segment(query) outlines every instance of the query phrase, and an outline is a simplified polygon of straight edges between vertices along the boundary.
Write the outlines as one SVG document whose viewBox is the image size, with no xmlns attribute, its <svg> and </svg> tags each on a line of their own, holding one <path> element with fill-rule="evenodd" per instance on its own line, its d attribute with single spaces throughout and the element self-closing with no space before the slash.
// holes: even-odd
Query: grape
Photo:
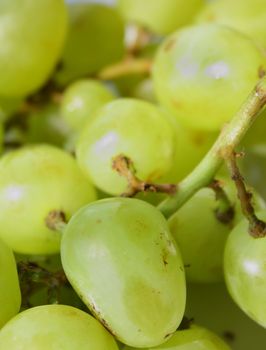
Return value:
<svg viewBox="0 0 266 350">
<path fill-rule="evenodd" d="M 265 0 L 217 0 L 215 1 L 211 1 L 202 9 L 197 18 L 198 22 L 211 22 L 218 23 L 232 27 L 248 35 L 258 43 L 266 47 L 266 29 L 265 25 L 266 19 L 266 4 Z"/>
<path fill-rule="evenodd" d="M 171 183 L 177 183 L 190 173 L 200 161 L 210 148 L 214 142 L 218 134 L 214 132 L 206 132 L 198 130 L 193 130 L 186 128 L 178 122 L 174 116 L 170 114 L 167 114 L 168 119 L 172 126 L 172 130 L 174 131 L 174 158 L 171 169 L 160 179 L 160 182 Z"/>
<path fill-rule="evenodd" d="M 127 181 L 112 169 L 112 162 L 114 157 L 120 154 L 123 154 L 132 160 L 137 171 L 137 175 L 140 179 L 145 180 L 154 181 L 168 171 L 171 165 L 173 153 L 173 134 L 170 125 L 162 112 L 150 103 L 134 99 L 124 98 L 109 103 L 100 109 L 94 117 L 92 122 L 85 128 L 77 145 L 77 158 L 81 167 L 88 175 L 92 180 L 94 184 L 104 191 L 111 194 L 119 194 L 123 192 L 127 189 Z"/>
<path fill-rule="evenodd" d="M 120 11 L 127 21 L 136 22 L 159 34 L 166 34 L 170 33 L 176 29 L 189 23 L 203 4 L 203 0 L 153 0 L 118 0 L 118 6 Z"/>
<path fill-rule="evenodd" d="M 165 341 L 175 330 L 182 320 L 185 303 L 185 288 L 184 271 L 181 257 L 167 226 L 167 222 L 159 211 L 151 205 L 138 199 L 122 198 L 110 198 L 93 203 L 81 209 L 73 217 L 67 227 L 62 240 L 61 253 L 63 266 L 70 283 L 94 315 L 122 342 L 128 345 L 140 347 L 156 346 Z"/>
<path fill-rule="evenodd" d="M 69 86 L 64 93 L 62 102 L 62 106 L 61 110 L 63 118 L 69 127 L 75 131 L 81 131 L 89 120 L 91 119 L 93 114 L 101 107 L 105 104 L 113 100 L 114 98 L 113 94 L 104 85 L 99 82 L 95 80 L 80 80 Z"/>
<path fill-rule="evenodd" d="M 11 152 L 2 157 L 0 162 L 0 237 L 16 252 L 27 254 L 50 254 L 58 252 L 60 243 L 61 234 L 47 228 L 45 221 L 50 211 L 64 211 L 67 220 L 79 208 L 89 202 L 95 200 L 95 193 L 93 188 L 80 171 L 74 159 L 66 153 L 54 147 L 46 145 L 38 145 L 30 147 L 22 148 L 16 151 Z"/>
<path fill-rule="evenodd" d="M 164 105 L 185 125 L 193 129 L 212 130 L 219 130 L 225 122 L 229 121 L 238 110 L 244 100 L 257 82 L 262 68 L 265 67 L 265 59 L 263 55 L 249 38 L 232 29 L 214 24 L 206 24 L 186 28 L 178 31 L 166 39 L 157 53 L 153 67 L 153 78 L 155 86 L 155 90 L 160 102 Z"/>
<path fill-rule="evenodd" d="M 115 9 L 99 4 L 69 4 L 70 27 L 62 58 L 62 64 L 56 76 L 57 81 L 61 84 L 65 84 L 74 79 L 98 72 L 102 68 L 107 65 L 113 63 L 122 59 L 124 51 L 124 24 L 118 13 Z"/>
<path fill-rule="evenodd" d="M 2 0 L 0 3 L 0 27 L 1 37 L 0 60 L 1 81 L 0 82 L 0 95 L 5 96 L 23 96 L 32 92 L 41 86 L 46 81 L 53 69 L 60 55 L 65 36 L 67 25 L 67 17 L 66 8 L 63 0 Z"/>
<path fill-rule="evenodd" d="M 164 344 L 157 347 L 149 348 L 147 350 L 181 350 L 229 350 L 230 348 L 216 335 L 210 331 L 206 329 L 194 325 L 189 329 L 176 331 L 170 339 Z M 126 347 L 125 346 L 124 350 L 137 350 L 136 348 Z"/>
<path fill-rule="evenodd" d="M 223 337 L 231 345 L 233 350 L 249 350 L 253 349 L 260 350 L 264 350 L 266 342 L 266 334 L 265 329 L 259 326 L 243 313 L 233 301 L 229 295 L 224 284 L 220 283 L 215 284 L 188 284 L 186 313 L 187 317 L 192 318 L 200 325 L 206 327 L 217 334 Z"/>
<path fill-rule="evenodd" d="M 8 321 L 19 312 L 21 300 L 21 296 L 15 260 L 14 256 L 10 248 L 0 239 L 0 303 L 1 307 L 0 316 L 0 329 Z"/>
<path fill-rule="evenodd" d="M 256 239 L 250 236 L 248 232 L 248 224 L 247 220 L 243 220 L 232 231 L 226 243 L 224 259 L 224 266 L 225 278 L 228 289 L 232 297 L 239 307 L 252 319 L 265 328 L 266 326 L 266 296 L 265 292 L 266 288 L 266 237 Z M 265 220 L 266 216 L 265 212 L 261 212 L 258 218 Z"/>
<path fill-rule="evenodd" d="M 84 312 L 72 307 L 64 305 L 47 305 L 32 308 L 21 313 L 14 318 L 1 330 L 0 337 L 0 349 L 41 350 L 57 350 L 61 349 L 68 350 L 72 350 L 76 349 L 83 350 L 91 349 L 96 350 L 117 350 L 118 348 L 112 336 L 92 317 Z"/>
<path fill-rule="evenodd" d="M 60 114 L 59 108 L 57 104 L 47 104 L 42 108 L 35 111 L 31 113 L 27 116 L 27 124 L 26 139 L 28 143 L 47 143 L 52 144 L 56 146 L 62 147 L 70 135 L 70 131 L 68 127 L 63 119 Z"/>
<path fill-rule="evenodd" d="M 199 191 L 169 219 L 169 227 L 180 249 L 186 268 L 186 276 L 188 281 L 205 283 L 223 281 L 223 256 L 225 244 L 233 225 L 239 222 L 242 218 L 240 203 L 236 199 L 236 195 L 233 182 L 222 179 L 220 181 L 227 196 L 234 208 L 234 220 L 226 223 L 219 220 L 216 213 L 217 205 L 215 198 L 215 193 L 212 189 L 204 188 Z M 258 195 L 255 196 L 257 208 L 262 209 L 265 205 Z"/>
</svg>

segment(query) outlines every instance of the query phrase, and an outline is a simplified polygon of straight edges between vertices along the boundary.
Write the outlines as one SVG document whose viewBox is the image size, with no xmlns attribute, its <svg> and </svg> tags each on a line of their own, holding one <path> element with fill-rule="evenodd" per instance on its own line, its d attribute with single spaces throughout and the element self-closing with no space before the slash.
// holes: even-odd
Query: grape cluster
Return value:
<svg viewBox="0 0 266 350">
<path fill-rule="evenodd" d="M 266 349 L 266 227 L 265 198 L 266 140 L 265 135 L 266 73 L 266 0 L 117 0 L 114 6 L 93 2 L 54 0 L 0 0 L 0 305 L 0 350 L 145 350 L 227 350 Z M 260 119 L 248 130 L 258 114 Z M 251 346 L 245 337 L 254 340 Z"/>
</svg>

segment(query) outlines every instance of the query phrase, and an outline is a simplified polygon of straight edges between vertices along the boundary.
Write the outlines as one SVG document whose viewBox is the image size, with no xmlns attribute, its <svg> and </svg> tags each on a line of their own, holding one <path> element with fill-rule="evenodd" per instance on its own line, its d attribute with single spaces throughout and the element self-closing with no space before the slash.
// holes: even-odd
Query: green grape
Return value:
<svg viewBox="0 0 266 350">
<path fill-rule="evenodd" d="M 47 143 L 52 144 L 56 146 L 62 147 L 64 145 L 70 134 L 69 128 L 61 117 L 60 112 L 58 105 L 54 104 L 49 104 L 38 110 L 31 113 L 27 116 L 27 122 L 26 139 L 27 143 Z"/>
<path fill-rule="evenodd" d="M 131 346 L 144 347 L 155 346 L 165 342 L 176 329 L 182 320 L 185 303 L 185 285 L 183 265 L 179 251 L 169 231 L 166 221 L 160 212 L 151 205 L 138 199 L 122 198 L 112 198 L 93 203 L 79 210 L 70 221 L 63 236 L 61 248 L 62 263 L 67 276 L 73 287 L 94 315 L 122 342 Z"/>
<path fill-rule="evenodd" d="M 154 92 L 152 79 L 148 78 L 147 78 L 138 83 L 136 87 L 133 90 L 133 95 L 134 97 L 139 99 L 143 99 L 150 102 L 155 103 L 157 102 Z"/>
<path fill-rule="evenodd" d="M 114 194 L 119 194 L 126 191 L 127 187 L 126 179 L 120 176 L 112 167 L 113 158 L 118 155 L 122 154 L 130 158 L 133 162 L 139 178 L 145 180 L 154 181 L 168 171 L 171 166 L 173 154 L 173 133 L 169 123 L 162 112 L 150 103 L 134 99 L 124 98 L 109 103 L 100 109 L 93 118 L 93 121 L 86 126 L 77 145 L 77 158 L 81 167 L 88 175 L 96 186 L 107 193 Z"/>
<path fill-rule="evenodd" d="M 118 12 L 114 9 L 110 7 L 98 4 L 87 4 L 73 4 L 69 5 L 70 27 L 63 54 L 61 67 L 56 74 L 56 80 L 61 84 L 65 84 L 70 81 L 84 76 L 90 74 L 96 73 L 102 68 L 107 65 L 113 63 L 122 59 L 124 52 L 124 24 Z"/>
<path fill-rule="evenodd" d="M 192 20 L 203 4 L 204 0 L 144 0 L 118 0 L 118 6 L 119 10 L 127 21 L 135 22 L 146 27 L 152 31 L 159 34 L 166 34 L 170 33 L 178 28 L 187 24 Z"/>
<path fill-rule="evenodd" d="M 39 88 L 47 79 L 53 70 L 61 52 L 66 32 L 67 24 L 67 11 L 63 0 L 2 0 L 0 3 L 0 30 L 1 34 L 0 63 L 1 78 L 0 83 L 0 95 L 8 97 L 11 96 L 23 96 L 28 94 Z"/>
<path fill-rule="evenodd" d="M 88 314 L 73 307 L 64 305 L 47 305 L 32 308 L 21 313 L 8 322 L 1 331 L 0 336 L 0 350 L 8 349 L 13 350 L 17 349 L 24 350 L 57 350 L 61 349 L 68 350 L 117 350 L 118 348 L 114 339 L 104 328 L 101 324 Z"/>
<path fill-rule="evenodd" d="M 186 268 L 186 276 L 188 281 L 202 283 L 218 282 L 223 280 L 223 256 L 225 244 L 233 225 L 239 222 L 242 218 L 241 208 L 236 193 L 233 182 L 229 180 L 220 180 L 224 190 L 234 209 L 234 219 L 227 223 L 219 220 L 216 212 L 218 203 L 217 204 L 215 192 L 212 189 L 204 188 L 199 191 L 186 203 L 169 219 L 169 227 L 180 249 Z M 255 198 L 256 207 L 259 209 L 265 208 L 265 204 L 256 193 Z"/>
<path fill-rule="evenodd" d="M 212 22 L 222 24 L 231 27 L 240 31 L 251 37 L 256 42 L 265 47 L 266 45 L 266 28 L 265 24 L 266 20 L 266 4 L 265 0 L 217 0 L 208 2 L 199 14 L 197 18 L 197 22 Z"/>
<path fill-rule="evenodd" d="M 93 114 L 101 107 L 105 104 L 113 100 L 114 96 L 108 88 L 98 81 L 94 80 L 81 80 L 77 81 L 68 87 L 64 93 L 62 101 L 61 113 L 64 120 L 71 129 L 75 131 L 81 131 L 89 120 L 91 119 Z"/>
<path fill-rule="evenodd" d="M 21 301 L 21 297 L 19 284 L 17 272 L 15 259 L 13 254 L 10 248 L 0 239 L 0 329 L 8 321 L 19 312 Z"/>
<path fill-rule="evenodd" d="M 209 329 L 225 339 L 232 347 L 233 350 L 249 350 L 253 349 L 260 350 L 264 350 L 266 342 L 266 334 L 265 329 L 261 327 L 244 314 L 240 309 L 233 301 L 229 295 L 224 284 L 220 283 L 215 284 L 188 284 L 186 310 L 186 314 L 189 319 L 192 318 L 200 325 Z"/>
<path fill-rule="evenodd" d="M 4 155 L 0 161 L 0 236 L 14 251 L 25 254 L 50 254 L 58 252 L 61 238 L 61 234 L 47 228 L 45 221 L 50 211 L 61 211 L 65 214 L 67 219 L 82 206 L 91 201 L 95 200 L 95 193 L 93 188 L 81 172 L 78 167 L 74 159 L 66 153 L 54 147 L 46 145 L 38 145 L 30 147 L 22 148 Z"/>
<path fill-rule="evenodd" d="M 159 346 L 151 348 L 145 348 L 148 350 L 209 350 L 230 350 L 227 344 L 220 338 L 217 335 L 206 329 L 194 325 L 189 329 L 176 331 L 169 340 L 165 343 Z M 124 350 L 137 350 L 136 348 L 126 347 L 125 346 Z"/>
<path fill-rule="evenodd" d="M 234 228 L 229 237 L 226 244 L 224 258 L 224 270 L 226 283 L 230 294 L 239 307 L 252 319 L 265 328 L 266 328 L 266 296 L 265 292 L 266 288 L 266 237 L 256 239 L 249 235 L 248 230 L 248 224 L 247 220 L 243 220 Z M 260 219 L 265 220 L 266 216 L 265 212 L 261 212 L 259 216 Z"/>
<path fill-rule="evenodd" d="M 238 110 L 242 103 L 258 81 L 261 70 L 265 65 L 265 58 L 262 53 L 249 38 L 234 30 L 223 26 L 212 24 L 206 24 L 186 28 L 178 31 L 166 39 L 157 53 L 153 67 L 153 76 L 155 91 L 161 103 L 185 125 L 193 129 L 212 130 L 219 130 L 225 122 L 229 121 Z"/>
<path fill-rule="evenodd" d="M 178 122 L 174 116 L 170 114 L 166 114 L 172 126 L 172 130 L 174 131 L 174 156 L 171 168 L 160 180 L 160 182 L 171 183 L 177 183 L 190 173 L 201 160 L 204 156 L 209 150 L 216 139 L 218 135 L 214 132 L 207 132 L 199 130 L 193 130 L 186 128 Z"/>
</svg>

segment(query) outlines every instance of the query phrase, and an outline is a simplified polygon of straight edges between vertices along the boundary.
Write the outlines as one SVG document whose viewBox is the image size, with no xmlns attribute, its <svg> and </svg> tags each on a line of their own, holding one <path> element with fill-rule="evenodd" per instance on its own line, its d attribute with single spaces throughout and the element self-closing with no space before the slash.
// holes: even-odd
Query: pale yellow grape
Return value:
<svg viewBox="0 0 266 350">
<path fill-rule="evenodd" d="M 166 221 L 160 212 L 153 206 L 141 200 L 126 198 L 111 198 L 92 203 L 78 211 L 70 221 L 64 233 L 61 248 L 62 263 L 67 276 L 73 287 L 94 315 L 122 342 L 128 345 L 139 347 L 155 346 L 165 342 L 176 329 L 182 320 L 185 304 L 185 288 L 184 269 L 180 253 L 169 231 Z"/>
<path fill-rule="evenodd" d="M 254 41 L 263 46 L 266 47 L 266 4 L 265 0 L 216 0 L 214 1 L 209 1 L 199 14 L 196 20 L 201 23 L 206 22 L 218 23 L 229 26 L 242 32 L 251 37 Z"/>
<path fill-rule="evenodd" d="M 123 58 L 124 50 L 124 24 L 122 19 L 116 9 L 100 4 L 77 3 L 68 5 L 70 21 L 70 26 L 62 57 L 61 66 L 56 75 L 56 80 L 63 85 L 77 78 L 83 77 L 86 75 L 97 73 L 100 69 L 109 64 L 115 63 Z"/>
<path fill-rule="evenodd" d="M 86 79 L 77 81 L 69 86 L 65 91 L 63 95 L 62 103 L 61 108 L 62 117 L 67 124 L 72 130 L 77 131 L 81 131 L 97 110 L 105 104 L 113 100 L 114 96 L 108 88 L 104 86 L 101 82 L 94 80 L 89 79 L 85 80 Z"/>
<path fill-rule="evenodd" d="M 9 247 L 0 239 L 0 328 L 8 321 L 19 312 L 21 301 L 21 297 L 19 284 L 17 271 L 16 266 L 16 262 L 13 253 Z"/>
<path fill-rule="evenodd" d="M 0 237 L 16 252 L 27 254 L 45 254 L 58 252 L 61 238 L 61 234 L 51 230 L 46 227 L 45 219 L 51 210 L 64 211 L 67 220 L 82 206 L 96 199 L 94 188 L 84 176 L 73 158 L 65 152 L 52 146 L 44 145 L 37 145 L 23 148 L 4 155 L 0 161 Z"/>
<path fill-rule="evenodd" d="M 156 347 L 141 349 L 143 350 L 147 349 L 148 350 L 230 350 L 229 346 L 218 336 L 207 329 L 198 326 L 192 325 L 189 329 L 183 330 L 177 330 L 167 342 L 163 344 Z M 137 350 L 137 348 L 132 348 L 127 346 L 122 349 L 125 350 Z"/>
<path fill-rule="evenodd" d="M 67 350 L 118 350 L 115 340 L 100 323 L 88 314 L 73 307 L 64 305 L 46 305 L 32 308 L 21 313 L 7 323 L 0 333 L 0 350 L 8 350 Z"/>
<path fill-rule="evenodd" d="M 162 111 L 155 106 L 148 102 L 135 99 L 123 98 L 109 103 L 97 111 L 91 122 L 86 127 L 83 132 L 77 145 L 77 160 L 83 170 L 90 178 L 93 183 L 99 188 L 107 193 L 114 194 L 120 194 L 126 191 L 127 187 L 127 183 L 126 179 L 120 176 L 112 167 L 113 158 L 121 154 L 130 158 L 133 162 L 139 178 L 148 181 L 155 181 L 168 171 L 171 166 L 173 158 L 173 132 L 170 124 Z"/>
<path fill-rule="evenodd" d="M 39 88 L 48 78 L 55 66 L 59 58 L 64 41 L 67 27 L 67 11 L 63 0 L 0 0 L 0 31 L 1 35 L 0 58 L 0 69 L 1 73 L 0 86 L 0 95 L 5 96 L 23 96 L 28 94 Z"/>
<path fill-rule="evenodd" d="M 252 319 L 266 329 L 266 296 L 265 292 L 266 286 L 266 237 L 260 238 L 255 238 L 250 235 L 248 231 L 248 222 L 245 218 L 232 230 L 225 246 L 224 263 L 224 270 L 226 285 L 233 299 L 242 310 Z M 266 220 L 266 214 L 264 210 L 258 215 L 261 220 Z"/>
<path fill-rule="evenodd" d="M 180 27 L 189 23 L 202 6 L 204 2 L 203 0 L 132 0 L 118 0 L 118 8 L 126 20 L 132 22 L 142 25 L 159 34 L 168 34 Z"/>
<path fill-rule="evenodd" d="M 159 100 L 179 121 L 189 128 L 213 131 L 218 130 L 233 117 L 257 82 L 266 62 L 263 54 L 250 39 L 241 33 L 224 26 L 212 24 L 203 24 L 189 27 L 179 30 L 167 38 L 158 51 L 153 66 L 153 79 L 156 93 Z"/>
</svg>

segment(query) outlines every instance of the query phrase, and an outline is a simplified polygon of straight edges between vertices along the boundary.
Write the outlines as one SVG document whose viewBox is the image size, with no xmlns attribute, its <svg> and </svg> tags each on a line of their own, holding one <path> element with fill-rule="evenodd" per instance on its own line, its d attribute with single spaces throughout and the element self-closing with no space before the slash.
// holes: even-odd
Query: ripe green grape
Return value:
<svg viewBox="0 0 266 350">
<path fill-rule="evenodd" d="M 118 8 L 126 20 L 131 22 L 135 22 L 146 27 L 152 31 L 159 34 L 166 34 L 170 33 L 178 28 L 187 24 L 192 20 L 203 4 L 203 0 L 144 0 L 118 0 Z"/>
<path fill-rule="evenodd" d="M 146 348 L 148 350 L 209 350 L 230 350 L 229 346 L 220 338 L 215 334 L 208 330 L 198 326 L 193 325 L 189 329 L 176 331 L 169 340 L 165 343 L 156 347 Z M 126 347 L 122 350 L 137 350 L 136 348 Z"/>
<path fill-rule="evenodd" d="M 70 136 L 70 129 L 61 116 L 59 108 L 57 104 L 48 104 L 43 107 L 29 114 L 27 117 L 26 139 L 27 143 L 47 143 L 52 144 L 56 146 L 62 147 Z"/>
<path fill-rule="evenodd" d="M 233 225 L 239 222 L 242 218 L 242 216 L 240 204 L 236 197 L 236 193 L 233 182 L 229 180 L 220 180 L 223 188 L 234 209 L 234 219 L 227 223 L 220 221 L 217 216 L 216 211 L 218 203 L 215 198 L 215 193 L 212 189 L 204 188 L 199 191 L 182 207 L 169 219 L 169 227 L 180 249 L 186 268 L 186 276 L 188 281 L 206 283 L 223 281 L 223 256 L 225 244 Z M 255 197 L 257 208 L 262 209 L 265 205 L 257 194 Z"/>
<path fill-rule="evenodd" d="M 171 166 L 173 155 L 173 133 L 170 125 L 164 114 L 155 106 L 150 103 L 134 99 L 124 98 L 109 103 L 97 111 L 91 123 L 85 128 L 77 145 L 77 159 L 84 172 L 88 174 L 94 184 L 106 193 L 115 194 L 120 194 L 126 191 L 127 187 L 126 179 L 120 176 L 112 167 L 113 158 L 118 155 L 122 154 L 130 158 L 133 162 L 139 179 L 153 181 L 157 179 L 169 170 Z"/>
<path fill-rule="evenodd" d="M 32 308 L 21 313 L 8 322 L 1 331 L 0 336 L 0 350 L 8 349 L 13 350 L 17 349 L 24 350 L 57 350 L 61 349 L 68 350 L 72 350 L 76 349 L 81 350 L 118 350 L 115 340 L 104 328 L 100 323 L 88 314 L 73 307 L 64 305 L 47 305 Z"/>
<path fill-rule="evenodd" d="M 5 96 L 23 96 L 28 94 L 39 88 L 47 79 L 51 73 L 59 57 L 65 37 L 67 25 L 67 11 L 63 0 L 4 0 L 0 2 L 0 30 L 1 34 L 0 63 L 1 78 L 0 83 L 0 95 Z"/>
<path fill-rule="evenodd" d="M 131 346 L 143 347 L 156 346 L 167 340 L 170 335 L 174 332 L 182 320 L 185 304 L 185 285 L 183 265 L 179 251 L 169 231 L 166 221 L 160 212 L 150 204 L 137 199 L 121 198 L 112 198 L 93 203 L 79 210 L 70 221 L 63 236 L 61 248 L 62 263 L 67 276 L 71 284 L 94 315 L 122 342 Z"/>
<path fill-rule="evenodd" d="M 265 65 L 265 58 L 262 53 L 248 37 L 232 29 L 220 25 L 206 24 L 186 28 L 178 31 L 166 39 L 157 53 L 153 67 L 153 75 L 155 90 L 160 102 L 185 125 L 193 129 L 212 130 L 219 130 L 225 122 L 229 121 L 239 109 L 242 103 L 258 81 L 261 70 Z"/>
<path fill-rule="evenodd" d="M 174 131 L 174 156 L 170 170 L 160 179 L 160 182 L 171 183 L 177 183 L 190 173 L 201 160 L 203 157 L 209 150 L 217 137 L 217 132 L 207 132 L 199 130 L 192 130 L 185 127 L 178 122 L 174 116 L 168 113 L 167 115 L 168 119 L 172 126 L 172 130 Z"/>
<path fill-rule="evenodd" d="M 8 321 L 19 312 L 21 301 L 21 297 L 19 284 L 17 272 L 15 259 L 13 253 L 9 247 L 0 239 L 0 329 Z"/>
<path fill-rule="evenodd" d="M 266 343 L 266 334 L 265 329 L 260 326 L 253 321 L 246 315 L 242 311 L 233 301 L 228 293 L 224 284 L 222 283 L 216 283 L 212 284 L 188 284 L 187 293 L 186 314 L 189 319 L 192 318 L 200 325 L 209 329 L 225 339 L 232 348 L 234 350 L 249 350 L 254 349 L 259 350 L 263 350 Z"/>
<path fill-rule="evenodd" d="M 73 4 L 69 5 L 70 27 L 63 53 L 61 67 L 58 71 L 56 77 L 57 81 L 61 84 L 65 84 L 70 81 L 80 77 L 98 72 L 102 68 L 107 65 L 113 63 L 122 59 L 124 51 L 124 26 L 123 21 L 117 11 L 110 7 L 98 4 L 87 4 Z"/>
<path fill-rule="evenodd" d="M 71 156 L 57 148 L 46 145 L 35 145 L 37 146 L 26 147 L 9 153 L 3 156 L 0 161 L 0 237 L 16 252 L 27 254 L 51 254 L 59 251 L 61 234 L 47 228 L 45 221 L 50 211 L 63 211 L 67 219 L 81 207 L 91 201 L 95 200 L 95 193 L 93 188 L 81 172 L 75 161 Z"/>
<path fill-rule="evenodd" d="M 89 120 L 90 120 L 95 112 L 96 111 L 105 104 L 113 100 L 114 96 L 108 88 L 98 81 L 89 79 L 87 80 L 83 80 L 77 81 L 68 87 L 64 93 L 62 101 L 62 105 L 61 109 L 62 117 L 67 124 L 72 130 L 77 131 L 81 131 Z"/>
<path fill-rule="evenodd" d="M 265 292 L 266 288 L 266 237 L 256 239 L 250 236 L 248 232 L 248 224 L 247 220 L 243 220 L 234 228 L 229 237 L 226 244 L 224 258 L 224 270 L 226 283 L 230 294 L 239 307 L 252 319 L 265 328 L 266 328 L 266 296 Z M 260 219 L 265 220 L 266 216 L 265 212 L 261 212 L 259 216 Z"/>
<path fill-rule="evenodd" d="M 238 30 L 248 35 L 256 42 L 265 47 L 266 47 L 266 28 L 265 24 L 266 20 L 266 4 L 265 0 L 217 0 L 215 1 L 211 1 L 202 9 L 197 18 L 197 22 L 209 22 L 222 24 Z"/>
</svg>

